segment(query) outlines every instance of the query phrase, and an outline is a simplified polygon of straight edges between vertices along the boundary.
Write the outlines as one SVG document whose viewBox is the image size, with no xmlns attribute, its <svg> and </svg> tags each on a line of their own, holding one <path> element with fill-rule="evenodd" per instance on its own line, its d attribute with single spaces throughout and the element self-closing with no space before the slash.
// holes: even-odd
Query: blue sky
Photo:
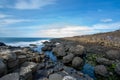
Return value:
<svg viewBox="0 0 120 80">
<path fill-rule="evenodd" d="M 120 29 L 120 0 L 1 0 L 0 3 L 0 37 L 59 37 L 74 36 L 78 35 L 91 34 L 101 32 L 105 32 L 112 31 L 118 29 Z"/>
</svg>

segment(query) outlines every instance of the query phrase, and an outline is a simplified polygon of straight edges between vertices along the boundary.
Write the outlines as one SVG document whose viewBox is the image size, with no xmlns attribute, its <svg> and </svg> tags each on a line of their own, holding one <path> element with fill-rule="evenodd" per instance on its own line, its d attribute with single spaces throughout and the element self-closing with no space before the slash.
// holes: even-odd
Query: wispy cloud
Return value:
<svg viewBox="0 0 120 80">
<path fill-rule="evenodd" d="M 103 22 L 112 22 L 113 20 L 109 18 L 107 19 L 103 19 L 99 21 Z"/>
<path fill-rule="evenodd" d="M 13 4 L 7 4 L 8 0 L 5 5 L 0 5 L 0 8 L 10 8 L 22 10 L 26 10 L 35 9 L 39 9 L 49 5 L 55 4 L 56 0 L 14 0 Z"/>
<path fill-rule="evenodd" d="M 36 21 L 37 20 L 27 19 L 3 19 L 1 20 L 0 21 L 0 25 L 8 25 L 17 23 L 28 22 Z"/>
<path fill-rule="evenodd" d="M 115 30 L 120 29 L 120 22 L 115 22 L 117 23 L 103 24 L 97 24 L 90 26 L 82 26 L 68 25 L 61 26 L 61 28 L 56 28 L 58 27 L 53 28 L 45 29 L 37 31 L 38 32 L 34 34 L 34 36 L 39 37 L 67 37 L 81 35 L 91 34 L 95 33 L 104 32 L 111 31 Z M 47 25 L 50 26 L 52 25 Z"/>
<path fill-rule="evenodd" d="M 0 12 L 0 19 L 3 18 L 7 18 L 12 16 L 13 15 L 1 14 Z"/>
</svg>

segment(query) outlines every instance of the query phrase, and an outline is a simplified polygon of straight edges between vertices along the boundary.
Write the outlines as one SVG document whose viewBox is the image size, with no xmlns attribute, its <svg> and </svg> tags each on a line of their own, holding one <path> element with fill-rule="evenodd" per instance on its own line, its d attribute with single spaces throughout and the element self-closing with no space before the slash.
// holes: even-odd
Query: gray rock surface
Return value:
<svg viewBox="0 0 120 80">
<path fill-rule="evenodd" d="M 79 69 L 83 64 L 83 59 L 82 59 L 79 57 L 75 57 L 72 62 L 72 66 L 75 68 Z"/>
<path fill-rule="evenodd" d="M 68 55 L 63 57 L 63 63 L 69 63 L 73 60 L 74 56 L 73 54 L 68 54 Z"/>
<path fill-rule="evenodd" d="M 119 62 L 116 66 L 115 71 L 119 76 L 120 74 L 120 64 Z"/>
</svg>

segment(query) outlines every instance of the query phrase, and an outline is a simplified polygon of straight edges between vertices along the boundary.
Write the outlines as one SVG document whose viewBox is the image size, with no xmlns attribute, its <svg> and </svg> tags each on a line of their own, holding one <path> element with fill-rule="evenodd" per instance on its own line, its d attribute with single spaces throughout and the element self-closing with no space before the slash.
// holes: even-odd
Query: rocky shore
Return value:
<svg viewBox="0 0 120 80">
<path fill-rule="evenodd" d="M 35 49 L 33 48 L 37 45 L 33 45 L 34 47 L 19 47 L 9 46 L 1 42 L 0 43 L 0 80 L 119 80 L 120 78 L 120 49 L 115 47 L 114 48 L 103 46 L 104 45 L 94 43 L 92 44 L 88 42 L 83 43 L 73 40 L 65 38 L 60 38 L 62 39 L 54 39 L 50 40 L 50 42 L 47 41 L 43 43 L 45 45 L 41 48 L 41 52 L 33 50 Z"/>
</svg>

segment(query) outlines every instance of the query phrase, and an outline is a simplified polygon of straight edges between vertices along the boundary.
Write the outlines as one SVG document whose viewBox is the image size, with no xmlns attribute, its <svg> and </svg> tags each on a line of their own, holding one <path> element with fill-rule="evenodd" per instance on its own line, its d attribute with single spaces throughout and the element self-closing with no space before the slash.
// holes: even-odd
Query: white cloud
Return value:
<svg viewBox="0 0 120 80">
<path fill-rule="evenodd" d="M 4 18 L 11 17 L 11 15 L 3 14 L 0 13 L 0 18 Z"/>
<path fill-rule="evenodd" d="M 109 18 L 107 19 L 102 19 L 101 22 L 112 22 L 113 20 Z"/>
<path fill-rule="evenodd" d="M 33 35 L 33 36 L 38 37 L 69 37 L 73 36 L 82 35 L 90 34 L 102 32 L 112 31 L 118 29 L 120 29 L 120 22 L 115 22 L 117 23 L 103 24 L 96 24 L 92 26 L 81 26 L 67 25 L 61 26 L 61 28 L 59 27 L 60 28 L 55 27 L 47 29 L 40 30 L 38 31 L 34 34 Z M 52 25 L 47 25 L 50 26 Z"/>
<path fill-rule="evenodd" d="M 15 5 L 10 7 L 12 8 L 24 10 L 29 9 L 39 9 L 49 5 L 54 4 L 56 0 L 16 0 L 18 1 L 14 4 Z"/>
<path fill-rule="evenodd" d="M 0 25 L 6 25 L 18 23 L 25 22 L 29 22 L 34 21 L 36 20 L 26 19 L 4 19 L 0 20 Z"/>
</svg>

